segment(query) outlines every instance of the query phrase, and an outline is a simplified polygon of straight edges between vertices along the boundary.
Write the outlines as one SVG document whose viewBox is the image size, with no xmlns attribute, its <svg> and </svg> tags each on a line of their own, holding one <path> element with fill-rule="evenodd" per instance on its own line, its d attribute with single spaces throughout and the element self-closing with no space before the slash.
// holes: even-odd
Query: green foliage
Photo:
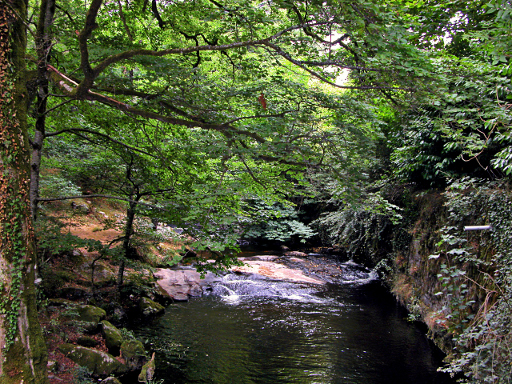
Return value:
<svg viewBox="0 0 512 384">
<path fill-rule="evenodd" d="M 87 368 L 83 366 L 76 366 L 78 367 L 74 368 L 73 375 L 73 384 L 93 384 L 94 382 L 92 378 L 92 372 Z"/>
<path fill-rule="evenodd" d="M 263 239 L 284 242 L 290 241 L 294 238 L 299 238 L 300 242 L 304 242 L 316 234 L 309 226 L 299 221 L 299 213 L 292 205 L 284 203 L 275 203 L 270 205 L 262 201 L 253 201 L 250 205 L 250 210 L 252 219 L 250 225 L 245 227 L 243 234 L 243 238 L 248 239 Z"/>
<path fill-rule="evenodd" d="M 60 175 L 47 175 L 42 178 L 40 185 L 40 197 L 54 197 L 73 196 L 80 195 L 81 193 L 77 185 L 71 181 L 65 178 Z"/>
<path fill-rule="evenodd" d="M 454 225 L 445 228 L 439 245 L 442 253 L 438 255 L 431 255 L 432 259 L 443 258 L 447 261 L 441 265 L 441 272 L 438 276 L 444 288 L 439 294 L 445 301 L 444 313 L 447 319 L 447 326 L 456 336 L 456 346 L 449 366 L 445 370 L 451 373 L 464 372 L 467 383 L 504 383 L 510 380 L 511 353 L 512 339 L 509 325 L 512 318 L 511 300 L 512 296 L 512 241 L 510 237 L 512 218 L 512 196 L 507 184 L 502 182 L 485 182 L 467 178 L 453 182 L 446 193 L 449 218 Z M 488 223 L 493 229 L 488 233 L 477 234 L 469 233 L 463 234 L 461 226 Z"/>
<path fill-rule="evenodd" d="M 119 330 L 122 336 L 123 340 L 136 340 L 135 334 L 130 330 L 126 328 L 120 328 Z"/>
<path fill-rule="evenodd" d="M 429 93 L 417 98 L 409 110 L 405 109 L 389 127 L 394 168 L 395 174 L 403 181 L 416 183 L 421 187 L 445 187 L 448 179 L 467 176 L 491 179 L 510 174 L 510 101 L 512 97 L 510 61 L 503 53 L 510 50 L 510 32 L 512 24 L 509 15 L 511 5 L 509 1 L 485 1 L 481 2 L 451 1 L 447 2 L 439 0 L 422 7 L 423 1 L 406 3 L 415 43 L 422 47 L 429 53 L 435 76 Z"/>
<path fill-rule="evenodd" d="M 372 193 L 367 195 L 363 203 L 350 205 L 337 202 L 339 208 L 323 214 L 315 223 L 320 227 L 325 237 L 324 242 L 344 247 L 349 256 L 361 261 L 365 261 L 374 265 L 380 262 L 388 252 L 392 251 L 390 232 L 394 224 L 398 224 L 402 218 L 399 207 L 391 203 L 378 194 Z"/>
</svg>

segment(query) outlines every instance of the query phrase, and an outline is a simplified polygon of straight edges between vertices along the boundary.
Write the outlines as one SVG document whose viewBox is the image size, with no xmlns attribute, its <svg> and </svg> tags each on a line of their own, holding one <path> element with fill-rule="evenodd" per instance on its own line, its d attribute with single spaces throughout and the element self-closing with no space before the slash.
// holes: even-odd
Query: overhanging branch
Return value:
<svg viewBox="0 0 512 384">
<path fill-rule="evenodd" d="M 48 202 L 68 200 L 79 199 L 102 198 L 112 199 L 124 201 L 146 206 L 152 208 L 163 210 L 166 208 L 155 205 L 134 200 L 117 196 L 108 195 L 102 194 L 94 194 L 90 195 L 68 196 L 64 197 L 44 198 L 38 198 L 37 201 L 40 202 Z"/>
<path fill-rule="evenodd" d="M 267 142 L 264 138 L 255 133 L 241 130 L 227 123 L 222 123 L 216 124 L 197 120 L 189 120 L 181 119 L 156 113 L 146 110 L 139 109 L 131 105 L 101 94 L 89 90 L 85 95 L 78 94 L 77 91 L 79 85 L 52 66 L 48 64 L 47 68 L 51 73 L 50 77 L 61 90 L 69 96 L 78 99 L 83 99 L 92 101 L 96 101 L 114 108 L 131 115 L 143 117 L 147 119 L 155 120 L 166 123 L 183 126 L 190 128 L 200 128 L 219 132 L 230 138 L 237 134 L 249 137 L 261 143 Z"/>
</svg>

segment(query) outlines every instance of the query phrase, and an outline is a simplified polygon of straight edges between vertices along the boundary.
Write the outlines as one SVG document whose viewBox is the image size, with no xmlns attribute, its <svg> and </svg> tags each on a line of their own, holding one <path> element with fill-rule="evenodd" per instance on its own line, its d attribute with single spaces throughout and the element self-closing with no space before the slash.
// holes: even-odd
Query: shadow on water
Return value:
<svg viewBox="0 0 512 384">
<path fill-rule="evenodd" d="M 169 306 L 164 316 L 149 327 L 137 330 L 137 336 L 146 342 L 148 349 L 156 351 L 157 379 L 167 383 L 259 383 L 422 384 L 438 384 L 453 383 L 448 376 L 437 372 L 441 357 L 419 328 L 405 320 L 406 312 L 377 281 L 371 279 L 358 283 L 315 286 L 274 281 L 256 277 L 229 275 L 215 287 L 210 295 Z"/>
</svg>

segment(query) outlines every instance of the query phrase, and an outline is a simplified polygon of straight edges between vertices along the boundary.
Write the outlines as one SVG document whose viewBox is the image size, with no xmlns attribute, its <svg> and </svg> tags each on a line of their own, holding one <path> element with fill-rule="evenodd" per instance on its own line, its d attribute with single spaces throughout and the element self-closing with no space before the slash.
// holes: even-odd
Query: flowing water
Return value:
<svg viewBox="0 0 512 384">
<path fill-rule="evenodd" d="M 439 384 L 452 383 L 449 377 L 436 371 L 440 358 L 420 328 L 405 320 L 406 313 L 375 279 L 374 275 L 353 264 L 346 263 L 341 265 L 343 272 L 334 282 L 324 286 L 287 283 L 254 276 L 227 275 L 213 287 L 211 293 L 201 298 L 169 306 L 165 315 L 151 325 L 137 330 L 137 336 L 146 342 L 147 348 L 156 352 L 157 371 L 156 379 L 166 383 L 241 383 L 270 383 L 411 384 Z"/>
</svg>

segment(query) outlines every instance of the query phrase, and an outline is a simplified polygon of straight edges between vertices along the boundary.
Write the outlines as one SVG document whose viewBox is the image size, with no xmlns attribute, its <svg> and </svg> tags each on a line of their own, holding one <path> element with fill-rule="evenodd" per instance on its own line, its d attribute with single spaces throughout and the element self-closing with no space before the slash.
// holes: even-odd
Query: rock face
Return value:
<svg viewBox="0 0 512 384">
<path fill-rule="evenodd" d="M 70 344 L 63 344 L 58 348 L 62 353 L 79 365 L 88 368 L 94 375 L 103 376 L 109 376 L 113 374 L 119 375 L 127 372 L 128 370 L 127 366 L 121 363 L 110 354 L 97 350 Z"/>
</svg>

